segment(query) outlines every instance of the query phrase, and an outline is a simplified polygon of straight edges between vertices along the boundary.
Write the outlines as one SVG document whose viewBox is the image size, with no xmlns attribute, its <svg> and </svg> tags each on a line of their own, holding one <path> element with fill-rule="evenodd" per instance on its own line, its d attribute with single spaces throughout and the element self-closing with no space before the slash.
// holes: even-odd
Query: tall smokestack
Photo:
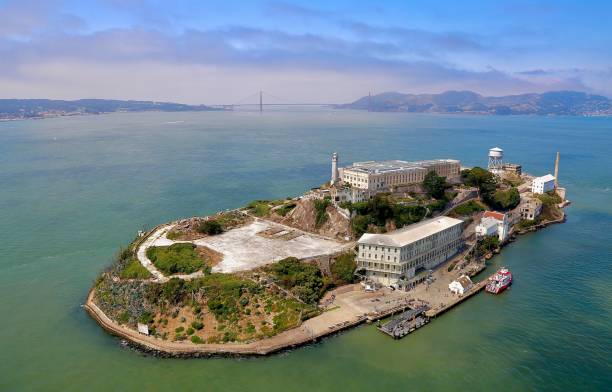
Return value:
<svg viewBox="0 0 612 392">
<path fill-rule="evenodd" d="M 331 184 L 334 185 L 338 180 L 339 175 L 338 174 L 338 154 L 339 153 L 335 152 L 332 155 L 332 169 L 331 180 Z"/>
<path fill-rule="evenodd" d="M 560 153 L 558 152 L 556 153 L 555 168 L 554 172 L 555 182 L 555 188 L 559 187 L 558 186 L 558 173 L 559 167 Z"/>
</svg>

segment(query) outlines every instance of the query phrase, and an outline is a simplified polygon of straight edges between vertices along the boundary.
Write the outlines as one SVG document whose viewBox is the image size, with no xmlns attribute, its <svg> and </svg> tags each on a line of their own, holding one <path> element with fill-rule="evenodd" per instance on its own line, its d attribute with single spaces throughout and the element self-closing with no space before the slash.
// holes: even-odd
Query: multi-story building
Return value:
<svg viewBox="0 0 612 392">
<path fill-rule="evenodd" d="M 386 285 L 396 284 L 401 279 L 408 279 L 414 277 L 416 272 L 423 269 L 431 269 L 455 255 L 463 244 L 462 232 L 463 228 L 463 221 L 445 216 L 431 219 L 407 226 L 401 229 L 382 234 L 374 234 L 366 233 L 358 241 L 357 269 L 365 269 L 366 279 L 372 281 Z"/>
<path fill-rule="evenodd" d="M 535 220 L 540 214 L 542 210 L 542 203 L 539 199 L 530 197 L 526 198 L 522 197 L 519 206 L 517 208 L 520 214 L 520 218 L 526 220 Z"/>
<path fill-rule="evenodd" d="M 497 235 L 500 242 L 505 241 L 510 231 L 510 218 L 508 214 L 492 211 L 485 211 L 481 220 L 475 228 L 475 232 L 479 237 L 483 237 L 491 235 Z"/>
<path fill-rule="evenodd" d="M 534 178 L 532 182 L 532 193 L 537 194 L 542 194 L 551 191 L 555 190 L 555 178 L 552 174 L 547 174 L 547 175 L 539 177 Z"/>
<path fill-rule="evenodd" d="M 435 171 L 437 175 L 447 177 L 447 179 L 453 179 L 459 177 L 461 168 L 459 160 L 443 159 L 433 160 L 410 162 L 398 160 L 386 161 L 370 161 L 353 163 L 352 166 L 346 167 L 341 170 L 341 177 L 344 183 L 359 189 L 371 191 L 383 191 L 394 187 L 422 183 L 428 171 Z"/>
</svg>

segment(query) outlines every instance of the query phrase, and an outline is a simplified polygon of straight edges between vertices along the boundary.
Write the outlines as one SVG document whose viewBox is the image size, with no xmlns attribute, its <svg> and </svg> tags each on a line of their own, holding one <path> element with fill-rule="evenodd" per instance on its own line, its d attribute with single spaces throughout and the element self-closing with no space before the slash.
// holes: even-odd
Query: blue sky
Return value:
<svg viewBox="0 0 612 392">
<path fill-rule="evenodd" d="M 72 99 L 85 97 L 166 100 L 193 103 L 233 103 L 261 89 L 292 101 L 347 102 L 371 92 L 397 91 L 415 93 L 433 93 L 448 90 L 472 90 L 485 95 L 496 95 L 569 89 L 612 96 L 612 2 L 606 1 L 303 1 L 148 1 L 144 0 L 54 1 L 0 0 L 0 98 L 53 98 Z"/>
</svg>

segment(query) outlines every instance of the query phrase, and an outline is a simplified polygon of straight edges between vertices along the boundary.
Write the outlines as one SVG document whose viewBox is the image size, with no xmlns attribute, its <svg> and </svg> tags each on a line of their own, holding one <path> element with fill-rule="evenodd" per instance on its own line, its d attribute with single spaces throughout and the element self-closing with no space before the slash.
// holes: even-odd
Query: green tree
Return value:
<svg viewBox="0 0 612 392">
<path fill-rule="evenodd" d="M 331 266 L 330 269 L 335 282 L 338 285 L 352 283 L 354 280 L 354 273 L 356 268 L 355 255 L 354 253 L 346 253 L 339 256 Z"/>
<path fill-rule="evenodd" d="M 423 182 L 423 186 L 428 196 L 432 197 L 436 199 L 443 199 L 446 186 L 446 177 L 438 176 L 435 171 L 431 171 L 426 174 Z"/>
<path fill-rule="evenodd" d="M 494 193 L 493 199 L 495 207 L 502 210 L 510 210 L 516 207 L 520 202 L 520 195 L 517 188 L 512 188 L 506 191 L 500 190 Z"/>
</svg>

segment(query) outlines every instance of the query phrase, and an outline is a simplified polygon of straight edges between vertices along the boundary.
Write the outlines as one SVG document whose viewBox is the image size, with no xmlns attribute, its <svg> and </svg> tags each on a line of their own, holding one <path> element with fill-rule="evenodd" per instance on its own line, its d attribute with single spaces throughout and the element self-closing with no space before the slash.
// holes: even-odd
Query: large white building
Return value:
<svg viewBox="0 0 612 392">
<path fill-rule="evenodd" d="M 510 219 L 508 214 L 492 211 L 485 211 L 485 212 L 479 223 L 475 228 L 475 232 L 479 237 L 483 237 L 493 235 L 497 235 L 500 242 L 506 241 L 510 231 Z"/>
<path fill-rule="evenodd" d="M 375 234 L 365 233 L 358 242 L 357 268 L 365 270 L 367 280 L 389 285 L 397 283 L 400 278 L 408 279 L 414 277 L 417 270 L 433 268 L 456 254 L 463 244 L 462 231 L 464 221 L 444 216 L 420 222 L 395 231 L 383 234 Z"/>
<path fill-rule="evenodd" d="M 537 194 L 542 194 L 551 191 L 555 190 L 555 178 L 552 174 L 547 174 L 547 175 L 539 177 L 534 178 L 532 182 L 532 193 Z"/>
<path fill-rule="evenodd" d="M 423 182 L 426 175 L 429 171 L 435 171 L 437 175 L 447 177 L 447 179 L 453 179 L 459 177 L 461 168 L 459 160 L 445 159 L 409 162 L 400 160 L 384 161 L 377 161 L 357 162 L 348 167 L 342 169 L 340 175 L 344 183 L 356 188 L 369 191 L 382 191 L 396 186 L 416 184 Z"/>
</svg>

